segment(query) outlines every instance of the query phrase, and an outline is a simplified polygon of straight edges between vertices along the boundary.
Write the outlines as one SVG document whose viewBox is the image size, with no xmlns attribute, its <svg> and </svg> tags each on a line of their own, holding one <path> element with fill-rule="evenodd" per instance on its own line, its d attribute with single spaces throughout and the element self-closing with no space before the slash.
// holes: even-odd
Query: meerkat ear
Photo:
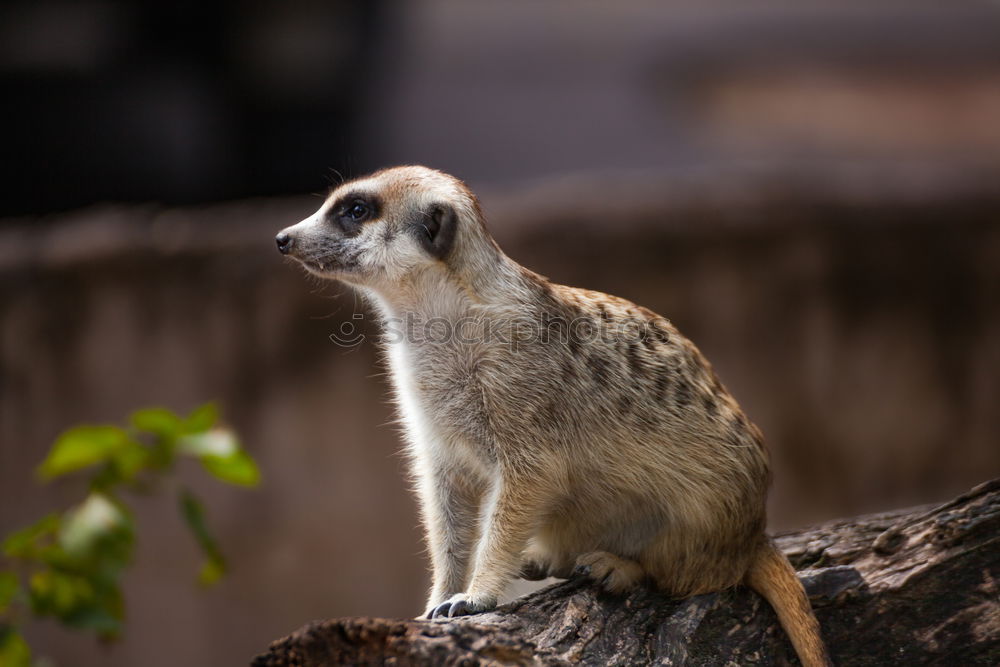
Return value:
<svg viewBox="0 0 1000 667">
<path fill-rule="evenodd" d="M 425 249 L 433 256 L 438 259 L 444 259 L 449 253 L 454 242 L 457 224 L 457 214 L 451 205 L 441 203 L 434 205 L 422 215 L 417 224 L 418 238 Z"/>
</svg>

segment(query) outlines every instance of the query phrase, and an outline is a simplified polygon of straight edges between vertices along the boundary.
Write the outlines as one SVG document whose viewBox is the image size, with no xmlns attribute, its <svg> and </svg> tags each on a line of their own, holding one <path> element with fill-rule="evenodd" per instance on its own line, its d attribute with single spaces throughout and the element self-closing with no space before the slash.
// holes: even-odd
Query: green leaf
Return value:
<svg viewBox="0 0 1000 667">
<path fill-rule="evenodd" d="M 208 555 L 218 553 L 217 545 L 207 529 L 204 506 L 198 498 L 187 489 L 182 489 L 179 497 L 181 513 L 199 545 Z"/>
<path fill-rule="evenodd" d="M 207 456 L 213 456 L 219 458 L 226 458 L 234 455 L 240 450 L 240 446 L 234 434 L 227 429 L 220 428 L 197 434 L 185 436 L 178 443 L 178 449 L 183 453 L 200 457 Z"/>
<path fill-rule="evenodd" d="M 80 574 L 49 569 L 36 572 L 30 579 L 30 597 L 34 613 L 39 616 L 54 616 L 67 626 L 97 632 L 101 637 L 113 638 L 119 634 L 124 613 L 121 591 L 116 584 L 110 585 Z"/>
<path fill-rule="evenodd" d="M 202 565 L 199 571 L 198 578 L 198 584 L 205 588 L 213 587 L 226 574 L 225 562 L 213 559 L 207 559 Z"/>
<path fill-rule="evenodd" d="M 218 407 L 213 403 L 207 403 L 196 408 L 185 420 L 185 428 L 188 433 L 198 433 L 207 431 L 215 426 L 218 420 Z"/>
<path fill-rule="evenodd" d="M 0 664 L 4 667 L 30 667 L 31 661 L 31 654 L 29 646 L 13 626 L 0 624 Z"/>
<path fill-rule="evenodd" d="M 119 477 L 124 480 L 132 480 L 147 465 L 149 458 L 149 452 L 147 448 L 133 441 L 119 451 L 115 454 L 112 462 L 116 472 Z"/>
<path fill-rule="evenodd" d="M 184 437 L 178 443 L 179 452 L 199 457 L 204 467 L 215 477 L 228 483 L 250 487 L 256 486 L 260 480 L 260 472 L 254 460 L 241 447 L 234 434 L 228 429 L 216 428 L 204 433 Z"/>
<path fill-rule="evenodd" d="M 134 521 L 127 507 L 116 498 L 115 492 L 124 486 L 134 489 L 157 488 L 155 482 L 170 479 L 178 452 L 198 458 L 210 473 L 224 482 L 245 486 L 258 485 L 261 471 L 231 431 L 216 426 L 219 418 L 215 404 L 202 405 L 184 418 L 159 406 L 132 412 L 127 429 L 114 426 L 79 426 L 61 434 L 36 472 L 46 480 L 88 468 L 90 493 L 83 502 L 61 515 L 52 514 L 8 536 L 3 543 L 3 553 L 19 562 L 30 573 L 23 587 L 16 571 L 0 571 L 0 617 L 10 618 L 13 606 L 27 602 L 35 616 L 54 617 L 65 626 L 89 630 L 104 638 L 114 638 L 122 631 L 124 604 L 120 583 L 134 549 Z M 226 572 L 226 562 L 207 526 L 204 507 L 186 489 L 180 497 L 181 511 L 205 557 L 197 576 L 201 586 L 213 586 Z M 26 667 L 31 661 L 30 649 L 12 624 L 0 620 L 0 666 Z"/>
<path fill-rule="evenodd" d="M 19 579 L 14 572 L 0 572 L 0 614 L 6 611 L 15 597 L 19 592 L 20 588 Z"/>
<path fill-rule="evenodd" d="M 11 534 L 4 540 L 3 547 L 4 554 L 12 558 L 29 559 L 36 557 L 41 547 L 40 542 L 46 538 L 52 537 L 58 532 L 61 522 L 59 515 L 55 514 L 50 514 L 35 523 Z"/>
<path fill-rule="evenodd" d="M 116 587 L 100 591 L 94 599 L 85 604 L 80 604 L 62 619 L 69 626 L 81 629 L 94 631 L 103 639 L 109 640 L 117 638 L 121 633 L 124 616 L 124 605 L 120 590 Z"/>
<path fill-rule="evenodd" d="M 101 493 L 91 493 L 82 504 L 65 515 L 59 534 L 59 543 L 69 556 L 78 560 L 91 559 L 99 548 L 109 546 L 108 541 L 119 541 L 124 538 L 131 543 L 132 527 L 131 520 L 125 512 L 107 496 Z M 105 548 L 97 555 L 106 559 L 111 555 L 111 550 Z"/>
<path fill-rule="evenodd" d="M 124 611 L 119 581 L 121 573 L 130 560 L 133 542 L 133 524 L 127 510 L 109 496 L 93 491 L 83 503 L 67 512 L 62 519 L 57 541 L 36 556 L 40 569 L 35 570 L 29 580 L 28 595 L 33 613 L 38 616 L 53 616 L 67 626 L 96 632 L 100 637 L 113 638 L 120 632 Z"/>
<path fill-rule="evenodd" d="M 235 453 L 226 457 L 208 456 L 202 457 L 201 461 L 206 470 L 218 479 L 231 484 L 248 487 L 256 487 L 260 481 L 260 471 L 254 460 L 244 451 L 240 450 Z"/>
<path fill-rule="evenodd" d="M 114 426 L 82 426 L 71 429 L 60 436 L 39 468 L 38 473 L 45 481 L 110 459 L 120 450 L 128 445 L 130 439 L 125 430 Z"/>
<path fill-rule="evenodd" d="M 85 576 L 47 569 L 32 573 L 29 584 L 29 590 L 34 612 L 40 615 L 50 614 L 64 620 L 81 606 L 91 603 L 95 596 L 94 587 Z"/>
<path fill-rule="evenodd" d="M 226 562 L 214 538 L 208 530 L 203 504 L 189 491 L 183 488 L 179 497 L 181 513 L 196 540 L 206 557 L 199 573 L 198 580 L 200 585 L 207 587 L 216 583 L 226 573 Z"/>
<path fill-rule="evenodd" d="M 104 465 L 91 477 L 90 488 L 95 491 L 112 491 L 119 485 L 123 483 L 134 483 L 141 472 L 149 468 L 154 468 L 163 461 L 157 459 L 157 455 L 169 457 L 171 452 L 163 452 L 157 447 L 147 447 L 135 441 L 130 441 L 126 446 L 115 452 L 110 461 Z"/>
<path fill-rule="evenodd" d="M 178 416 L 165 408 L 156 407 L 138 410 L 132 413 L 130 421 L 135 428 L 155 434 L 162 437 L 174 438 L 182 434 L 185 428 L 185 422 Z"/>
</svg>

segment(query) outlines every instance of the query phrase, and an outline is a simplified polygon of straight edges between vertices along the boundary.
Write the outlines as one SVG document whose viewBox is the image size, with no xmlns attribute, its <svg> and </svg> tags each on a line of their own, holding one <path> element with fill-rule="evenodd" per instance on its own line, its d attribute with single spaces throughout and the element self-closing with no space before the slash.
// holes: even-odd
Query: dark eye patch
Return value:
<svg viewBox="0 0 1000 667">
<path fill-rule="evenodd" d="M 330 209 L 328 220 L 339 227 L 346 236 L 354 236 L 360 233 L 362 224 L 378 218 L 381 210 L 380 202 L 377 197 L 361 192 L 349 192 L 340 196 L 337 201 Z"/>
</svg>

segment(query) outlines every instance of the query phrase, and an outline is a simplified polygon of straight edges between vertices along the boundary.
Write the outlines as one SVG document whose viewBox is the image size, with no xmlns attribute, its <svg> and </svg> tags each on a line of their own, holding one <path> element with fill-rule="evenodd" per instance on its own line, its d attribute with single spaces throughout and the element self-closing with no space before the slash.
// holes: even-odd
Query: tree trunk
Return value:
<svg viewBox="0 0 1000 667">
<path fill-rule="evenodd" d="M 624 598 L 608 594 L 581 580 L 569 580 L 516 600 L 490 613 L 449 621 L 396 620 L 352 617 L 312 623 L 276 643 L 252 661 L 255 667 L 358 664 L 427 665 L 772 665 L 797 664 L 793 651 L 771 608 L 756 593 L 740 588 L 678 600 L 644 588 Z M 797 568 L 813 605 L 834 662 L 840 665 L 1000 665 L 1000 478 L 981 485 L 945 505 L 920 507 L 834 522 L 777 537 L 777 542 Z"/>
</svg>

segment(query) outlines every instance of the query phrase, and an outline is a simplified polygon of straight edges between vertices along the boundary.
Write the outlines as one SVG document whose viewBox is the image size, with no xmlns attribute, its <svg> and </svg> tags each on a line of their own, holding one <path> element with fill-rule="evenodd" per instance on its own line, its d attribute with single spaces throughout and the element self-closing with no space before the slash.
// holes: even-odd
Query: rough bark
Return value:
<svg viewBox="0 0 1000 667">
<path fill-rule="evenodd" d="M 677 601 L 644 588 L 624 598 L 609 595 L 580 580 L 568 580 L 522 598 L 490 613 L 451 621 L 390 620 L 374 618 L 337 619 L 313 623 L 276 642 L 252 662 L 255 667 L 342 665 L 346 664 L 439 665 L 769 665 L 798 664 L 770 606 L 754 593 L 742 588 Z M 808 592 L 836 665 L 1000 665 L 1000 479 L 983 484 L 943 506 L 927 506 L 831 522 L 811 529 L 779 536 L 776 540 L 795 565 Z"/>
</svg>

